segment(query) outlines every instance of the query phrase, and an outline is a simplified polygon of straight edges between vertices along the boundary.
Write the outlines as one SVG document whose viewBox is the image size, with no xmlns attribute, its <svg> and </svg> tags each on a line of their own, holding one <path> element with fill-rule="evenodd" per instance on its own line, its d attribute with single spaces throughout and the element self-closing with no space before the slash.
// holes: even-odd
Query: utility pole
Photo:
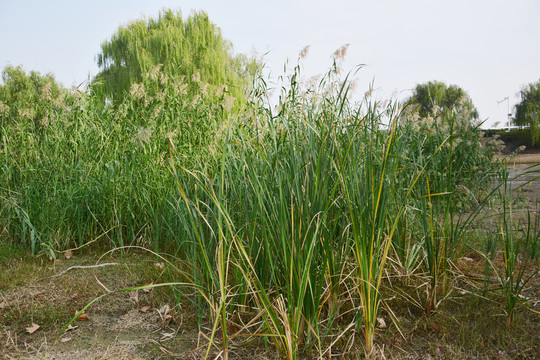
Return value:
<svg viewBox="0 0 540 360">
<path fill-rule="evenodd" d="M 503 99 L 497 102 L 498 105 L 503 102 L 506 101 L 507 103 L 507 131 L 510 131 L 511 117 L 511 115 L 509 107 L 509 98 L 508 96 Z"/>
</svg>

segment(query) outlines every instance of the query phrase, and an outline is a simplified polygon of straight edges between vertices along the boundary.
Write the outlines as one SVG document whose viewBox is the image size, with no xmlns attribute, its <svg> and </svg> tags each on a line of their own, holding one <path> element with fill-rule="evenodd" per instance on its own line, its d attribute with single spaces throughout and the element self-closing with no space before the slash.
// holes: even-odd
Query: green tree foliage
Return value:
<svg viewBox="0 0 540 360">
<path fill-rule="evenodd" d="M 521 102 L 515 106 L 515 116 L 513 120 L 516 125 L 521 126 L 528 126 L 530 129 L 533 146 L 540 138 L 540 80 L 538 82 L 529 84 L 523 87 L 520 92 Z"/>
<path fill-rule="evenodd" d="M 184 77 L 189 80 L 196 78 L 216 87 L 226 85 L 231 95 L 240 101 L 245 98 L 245 89 L 250 82 L 250 75 L 256 68 L 256 63 L 243 55 L 233 55 L 232 44 L 224 39 L 219 28 L 211 22 L 205 12 L 195 12 L 184 20 L 180 11 L 162 10 L 157 19 L 152 18 L 139 20 L 120 27 L 111 39 L 102 43 L 101 52 L 96 58 L 101 71 L 94 80 L 94 89 L 100 89 L 105 96 L 117 103 L 123 99 L 134 83 L 141 83 L 145 75 L 160 65 L 161 71 L 165 76 L 176 78 Z"/>
<path fill-rule="evenodd" d="M 477 109 L 474 106 L 470 97 L 463 89 L 456 85 L 451 85 L 447 86 L 444 82 L 435 81 L 431 81 L 426 83 L 417 84 L 413 91 L 413 95 L 408 99 L 407 103 L 418 106 L 419 114 L 422 117 L 442 115 L 446 111 L 450 111 L 454 110 L 459 113 L 467 112 L 470 120 L 475 120 L 479 117 Z"/>
<path fill-rule="evenodd" d="M 9 124 L 21 123 L 34 126 L 36 130 L 49 124 L 52 120 L 56 112 L 61 111 L 65 108 L 65 100 L 66 90 L 57 82 L 52 74 L 43 75 L 36 71 L 32 71 L 28 74 L 20 67 L 6 66 L 2 72 L 2 84 L 0 84 L 0 126 L 5 126 Z"/>
</svg>

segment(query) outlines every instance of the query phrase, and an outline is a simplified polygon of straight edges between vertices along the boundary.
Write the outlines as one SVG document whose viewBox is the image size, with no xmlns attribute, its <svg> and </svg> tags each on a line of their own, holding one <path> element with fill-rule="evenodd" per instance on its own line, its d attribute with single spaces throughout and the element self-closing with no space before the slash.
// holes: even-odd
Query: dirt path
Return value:
<svg viewBox="0 0 540 360">
<path fill-rule="evenodd" d="M 514 191 L 520 191 L 532 207 L 535 208 L 536 201 L 540 201 L 540 152 L 535 152 L 531 153 L 526 153 L 511 157 L 507 157 L 507 163 L 510 169 L 511 186 Z"/>
<path fill-rule="evenodd" d="M 515 161 L 514 162 L 511 158 L 509 161 L 510 164 L 514 163 L 519 164 L 529 164 L 540 163 L 540 152 L 536 152 L 538 153 L 527 153 L 519 154 L 515 157 Z"/>
<path fill-rule="evenodd" d="M 516 164 L 529 164 L 540 163 L 540 151 L 535 149 L 529 150 L 516 154 L 503 154 L 495 155 L 495 159 L 499 160 L 502 159 L 506 159 L 508 165 L 512 166 Z"/>
</svg>

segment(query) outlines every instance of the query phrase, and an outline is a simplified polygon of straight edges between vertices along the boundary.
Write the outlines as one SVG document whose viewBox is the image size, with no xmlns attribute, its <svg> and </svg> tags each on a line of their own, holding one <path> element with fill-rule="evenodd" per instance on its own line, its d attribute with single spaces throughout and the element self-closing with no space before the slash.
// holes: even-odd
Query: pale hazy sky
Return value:
<svg viewBox="0 0 540 360">
<path fill-rule="evenodd" d="M 301 48 L 311 45 L 308 58 L 303 62 L 306 76 L 324 73 L 331 64 L 331 54 L 343 44 L 351 44 L 343 69 L 348 70 L 359 64 L 368 65 L 358 73 L 360 92 L 367 89 L 373 79 L 378 97 L 385 98 L 395 94 L 405 97 L 417 83 L 436 80 L 461 86 L 469 93 L 481 116 L 490 125 L 496 122 L 506 123 L 506 103 L 497 106 L 497 101 L 509 96 L 511 107 L 518 101 L 517 94 L 522 85 L 540 80 L 540 0 L 459 0 L 449 1 L 427 0 L 359 0 L 355 1 L 339 0 L 268 0 L 264 1 L 218 0 L 183 1 L 103 0 L 86 1 L 66 0 L 0 0 L 0 68 L 9 65 L 22 65 L 24 69 L 51 72 L 67 87 L 99 72 L 95 60 L 101 43 L 112 35 L 120 25 L 144 16 L 156 17 L 161 8 L 181 9 L 185 17 L 193 10 L 205 10 L 213 22 L 221 28 L 224 36 L 233 43 L 236 52 L 267 54 L 265 60 L 273 75 L 281 75 L 286 60 L 294 64 Z"/>
</svg>

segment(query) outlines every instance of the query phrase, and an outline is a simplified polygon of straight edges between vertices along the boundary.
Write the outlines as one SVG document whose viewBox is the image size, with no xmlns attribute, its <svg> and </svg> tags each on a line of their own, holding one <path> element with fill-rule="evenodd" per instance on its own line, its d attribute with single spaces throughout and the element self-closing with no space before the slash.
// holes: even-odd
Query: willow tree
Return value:
<svg viewBox="0 0 540 360">
<path fill-rule="evenodd" d="M 159 65 L 162 72 L 168 76 L 184 76 L 189 80 L 195 76 L 210 85 L 219 86 L 226 85 L 231 95 L 238 99 L 245 99 L 245 89 L 250 82 L 250 76 L 256 68 L 256 63 L 243 55 L 235 55 L 232 50 L 232 44 L 223 38 L 221 30 L 211 22 L 205 12 L 194 12 L 184 20 L 180 11 L 162 10 L 157 18 L 141 19 L 119 27 L 116 33 L 108 40 L 102 43 L 100 52 L 97 57 L 97 63 L 101 71 L 93 81 L 93 88 L 100 90 L 104 96 L 116 102 L 123 98 L 133 84 L 142 82 L 143 76 Z"/>
<path fill-rule="evenodd" d="M 437 81 L 430 81 L 430 82 L 419 84 L 413 89 L 413 94 L 406 102 L 418 107 L 419 115 L 422 117 L 442 115 L 446 111 L 454 111 L 461 113 L 467 112 L 469 120 L 475 120 L 479 117 L 478 112 L 468 94 L 460 87 L 456 85 L 447 85 L 443 82 Z"/>
<path fill-rule="evenodd" d="M 532 143 L 533 147 L 540 139 L 540 79 L 538 82 L 529 84 L 523 87 L 520 92 L 521 101 L 515 106 L 515 116 L 513 120 L 514 124 L 520 126 L 528 126 L 531 133 Z"/>
</svg>

